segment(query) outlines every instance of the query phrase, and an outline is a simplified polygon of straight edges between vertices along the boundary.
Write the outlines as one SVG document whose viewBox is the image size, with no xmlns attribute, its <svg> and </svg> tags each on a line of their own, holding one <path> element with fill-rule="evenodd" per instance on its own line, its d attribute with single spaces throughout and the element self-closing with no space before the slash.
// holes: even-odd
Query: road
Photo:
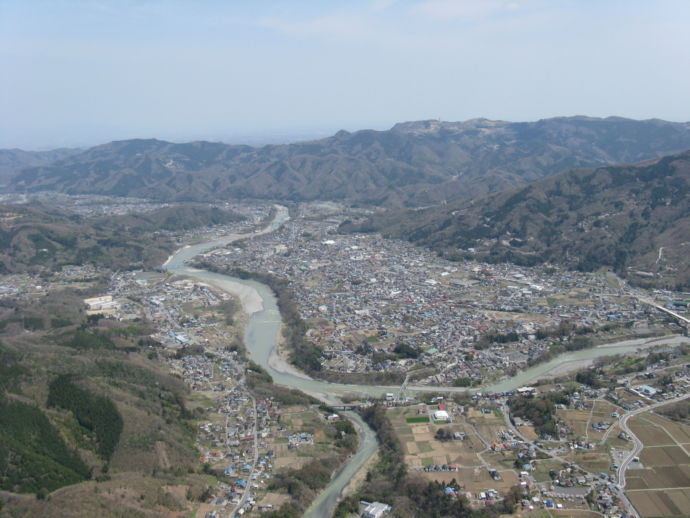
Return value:
<svg viewBox="0 0 690 518">
<path fill-rule="evenodd" d="M 644 303 L 652 306 L 659 310 L 672 316 L 686 325 L 690 325 L 690 319 L 687 318 L 665 307 L 658 304 L 654 301 L 636 295 L 637 300 Z"/>
<path fill-rule="evenodd" d="M 635 457 L 639 455 L 643 448 L 643 444 L 630 429 L 627 424 L 629 419 L 634 416 L 654 409 L 658 407 L 678 402 L 690 398 L 690 393 L 670 400 L 660 402 L 627 412 L 620 417 L 619 424 L 622 430 L 630 437 L 634 444 L 633 450 L 629 453 L 627 457 L 620 465 L 618 469 L 617 476 L 618 484 L 623 490 L 626 484 L 625 473 L 630 464 Z"/>
<path fill-rule="evenodd" d="M 247 482 L 245 490 L 239 502 L 230 515 L 232 517 L 237 516 L 237 512 L 244 506 L 251 492 L 252 477 L 256 471 L 259 456 L 258 441 L 258 416 L 256 404 L 256 400 L 250 392 L 248 394 L 252 401 L 254 421 L 253 426 L 253 447 L 254 451 L 253 456 L 252 467 L 247 479 Z"/>
<path fill-rule="evenodd" d="M 636 518 L 641 518 L 632 504 L 624 493 L 625 483 L 625 471 L 634 458 L 639 455 L 643 448 L 643 444 L 630 430 L 627 423 L 630 418 L 636 415 L 653 409 L 661 406 L 678 402 L 690 397 L 690 393 L 680 397 L 646 406 L 626 413 L 620 417 L 619 422 L 621 429 L 630 436 L 634 444 L 634 448 L 628 455 L 618 468 L 617 477 L 619 492 L 618 496 L 626 505 L 632 515 Z M 519 431 L 510 420 L 508 406 L 504 405 L 502 410 L 506 424 L 515 435 L 526 443 L 530 443 Z M 582 471 L 588 472 L 573 462 L 562 458 L 541 447 L 534 445 L 535 449 L 556 461 L 569 464 Z M 611 430 L 615 427 L 615 424 L 608 429 Z"/>
</svg>

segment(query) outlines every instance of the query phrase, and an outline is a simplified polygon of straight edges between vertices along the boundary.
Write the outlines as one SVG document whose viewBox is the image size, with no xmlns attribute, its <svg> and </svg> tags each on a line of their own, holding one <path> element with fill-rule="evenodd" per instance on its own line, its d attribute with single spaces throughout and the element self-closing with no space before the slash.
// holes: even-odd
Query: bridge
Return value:
<svg viewBox="0 0 690 518">
<path fill-rule="evenodd" d="M 350 410 L 354 410 L 358 409 L 361 405 L 349 404 L 344 404 L 340 405 L 328 405 L 335 410 L 343 411 Z"/>
<path fill-rule="evenodd" d="M 690 328 L 690 319 L 689 319 L 666 307 L 662 306 L 651 300 L 643 298 L 644 297 L 636 297 L 639 301 L 649 305 L 655 308 L 660 311 L 665 313 L 673 317 L 679 322 L 681 326 L 685 327 L 686 334 Z"/>
</svg>

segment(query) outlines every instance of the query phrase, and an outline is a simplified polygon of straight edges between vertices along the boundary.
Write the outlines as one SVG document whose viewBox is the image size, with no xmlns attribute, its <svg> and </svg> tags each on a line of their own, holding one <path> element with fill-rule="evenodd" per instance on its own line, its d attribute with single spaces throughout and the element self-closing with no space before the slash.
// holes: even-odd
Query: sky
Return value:
<svg viewBox="0 0 690 518">
<path fill-rule="evenodd" d="M 157 138 L 177 141 L 206 140 L 255 143 L 297 140 L 332 134 L 340 129 L 387 129 L 397 122 L 428 119 L 456 121 L 480 117 L 521 122 L 562 115 L 615 116 L 690 121 L 690 3 L 686 0 L 261 0 L 0 0 L 0 148 L 44 149 L 93 145 L 126 138 Z"/>
</svg>

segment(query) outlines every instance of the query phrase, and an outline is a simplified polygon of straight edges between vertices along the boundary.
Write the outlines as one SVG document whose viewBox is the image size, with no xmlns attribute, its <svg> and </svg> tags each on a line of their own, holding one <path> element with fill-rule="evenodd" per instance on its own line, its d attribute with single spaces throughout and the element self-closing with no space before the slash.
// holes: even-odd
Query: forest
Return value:
<svg viewBox="0 0 690 518">
<path fill-rule="evenodd" d="M 81 427 L 88 433 L 92 433 L 95 437 L 97 443 L 96 452 L 106 461 L 110 460 L 118 443 L 123 426 L 123 420 L 112 400 L 104 396 L 93 394 L 74 383 L 72 376 L 66 375 L 60 375 L 49 385 L 48 406 L 61 408 L 71 411 Z"/>
<path fill-rule="evenodd" d="M 82 481 L 90 477 L 90 470 L 80 458 L 76 452 L 68 448 L 61 436 L 41 410 L 35 406 L 14 400 L 4 394 L 4 390 L 0 387 L 0 489 L 16 492 L 34 492 L 41 498 L 55 489 Z"/>
</svg>

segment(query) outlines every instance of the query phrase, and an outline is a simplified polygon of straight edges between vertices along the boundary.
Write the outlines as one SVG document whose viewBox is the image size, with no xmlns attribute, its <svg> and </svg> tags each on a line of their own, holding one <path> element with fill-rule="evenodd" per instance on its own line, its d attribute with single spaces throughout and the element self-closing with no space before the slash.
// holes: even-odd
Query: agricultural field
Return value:
<svg viewBox="0 0 690 518">
<path fill-rule="evenodd" d="M 552 510 L 542 510 L 531 512 L 527 514 L 521 515 L 525 518 L 552 518 L 556 517 L 579 518 L 600 518 L 602 515 L 598 512 L 581 509 L 570 509 L 556 510 L 550 509 Z"/>
<path fill-rule="evenodd" d="M 584 401 L 584 408 L 580 409 L 573 409 L 557 410 L 557 415 L 564 424 L 573 432 L 570 438 L 582 440 L 588 442 L 597 442 L 601 441 L 607 430 L 596 430 L 592 428 L 592 424 L 600 422 L 610 422 L 614 427 L 616 419 L 612 417 L 612 413 L 621 413 L 621 409 L 606 401 L 597 400 L 595 401 Z M 617 431 L 613 437 L 619 433 Z"/>
<path fill-rule="evenodd" d="M 687 511 L 690 507 L 690 426 L 669 420 L 656 414 L 645 413 L 633 418 L 630 423 L 630 428 L 644 444 L 640 457 L 642 468 L 628 471 L 626 478 L 627 482 L 626 493 L 642 517 L 661 516 L 678 517 L 687 515 Z"/>
<path fill-rule="evenodd" d="M 402 445 L 405 453 L 405 461 L 409 468 L 429 480 L 435 480 L 447 483 L 454 479 L 461 482 L 467 491 L 481 491 L 491 488 L 501 491 L 509 488 L 519 482 L 517 473 L 513 469 L 513 459 L 503 464 L 495 464 L 490 458 L 499 455 L 490 451 L 489 446 L 498 440 L 498 432 L 506 428 L 502 416 L 494 412 L 486 413 L 470 408 L 464 413 L 460 413 L 459 407 L 449 404 L 447 408 L 453 422 L 441 424 L 424 418 L 435 410 L 435 406 L 418 406 L 389 409 L 387 414 Z M 463 434 L 465 438 L 461 440 L 455 439 L 440 441 L 435 438 L 436 433 L 440 428 L 452 433 L 457 432 Z M 455 465 L 456 471 L 424 471 L 424 467 L 441 465 Z M 489 464 L 499 470 L 501 481 L 492 479 L 487 468 Z"/>
<path fill-rule="evenodd" d="M 336 448 L 334 439 L 331 434 L 327 433 L 326 428 L 331 426 L 325 419 L 322 412 L 317 409 L 301 405 L 294 405 L 281 408 L 277 422 L 271 426 L 272 439 L 267 442 L 266 450 L 272 450 L 274 454 L 273 467 L 276 474 L 284 473 L 290 470 L 298 470 L 314 460 L 332 456 Z M 257 507 L 252 511 L 251 516 L 258 515 L 258 506 L 265 506 L 272 505 L 274 510 L 290 500 L 290 495 L 282 491 L 266 491 L 262 488 L 257 495 Z M 305 439 L 300 442 L 293 442 L 293 448 L 289 444 L 288 437 L 303 434 Z M 313 440 L 307 440 L 311 436 Z"/>
</svg>

